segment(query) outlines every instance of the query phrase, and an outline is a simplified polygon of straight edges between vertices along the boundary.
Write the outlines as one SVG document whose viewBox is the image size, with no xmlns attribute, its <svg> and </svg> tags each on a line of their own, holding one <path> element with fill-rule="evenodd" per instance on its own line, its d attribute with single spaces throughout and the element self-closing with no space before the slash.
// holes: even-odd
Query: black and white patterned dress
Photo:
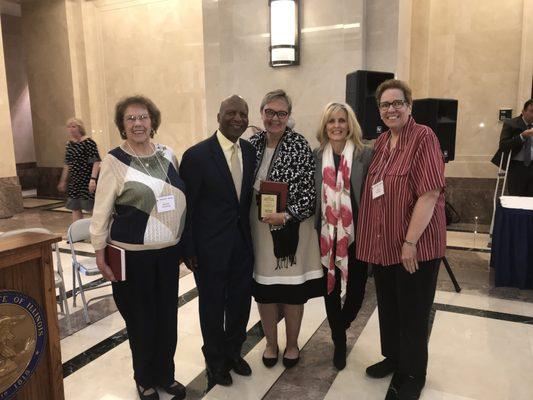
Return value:
<svg viewBox="0 0 533 400">
<path fill-rule="evenodd" d="M 323 271 L 320 258 L 319 241 L 312 216 L 315 210 L 316 193 L 314 183 L 314 175 L 315 165 L 311 150 L 307 141 L 303 136 L 287 128 L 275 150 L 267 148 L 266 132 L 259 132 L 249 140 L 257 151 L 257 167 L 254 187 L 257 193 L 261 180 L 265 180 L 289 183 L 289 190 L 287 204 L 287 211 L 300 222 L 298 246 L 296 252 L 296 263 L 286 268 L 276 268 L 277 260 L 274 254 L 274 247 L 269 225 L 259 221 L 257 216 L 258 210 L 257 203 L 252 201 L 250 221 L 255 256 L 254 267 L 253 295 L 257 303 L 305 304 L 308 299 L 325 295 L 325 287 L 323 283 Z"/>
<path fill-rule="evenodd" d="M 69 170 L 67 190 L 67 201 L 66 208 L 73 210 L 92 210 L 94 202 L 94 194 L 89 192 L 88 187 L 91 176 L 93 163 L 101 161 L 96 143 L 90 137 L 79 142 L 71 141 L 67 142 L 66 147 L 65 164 L 69 166 Z"/>
</svg>

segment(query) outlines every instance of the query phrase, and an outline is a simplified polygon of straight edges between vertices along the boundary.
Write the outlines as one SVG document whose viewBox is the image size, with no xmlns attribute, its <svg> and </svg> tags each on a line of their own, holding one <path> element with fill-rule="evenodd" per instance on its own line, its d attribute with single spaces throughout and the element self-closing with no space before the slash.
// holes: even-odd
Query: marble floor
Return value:
<svg viewBox="0 0 533 400">
<path fill-rule="evenodd" d="M 533 291 L 510 288 L 495 288 L 493 273 L 489 266 L 488 234 L 449 230 L 446 257 L 462 289 L 460 293 L 456 293 L 446 270 L 441 268 L 431 321 L 428 378 L 421 398 L 426 400 L 505 399 L 533 399 Z M 365 377 L 364 369 L 381 358 L 374 281 L 369 279 L 363 308 L 347 333 L 348 356 L 346 369 L 338 373 L 331 361 L 333 348 L 322 299 L 313 299 L 306 304 L 300 337 L 301 361 L 295 368 L 286 371 L 280 363 L 269 370 L 262 365 L 261 357 L 265 342 L 256 305 L 253 304 L 248 327 L 248 337 L 242 352 L 254 371 L 248 378 L 233 375 L 234 386 L 208 388 L 201 349 L 202 341 L 198 318 L 198 300 L 193 275 L 183 267 L 180 272 L 178 325 L 179 339 L 175 358 L 177 379 L 187 386 L 187 399 L 329 399 L 384 399 L 391 378 L 376 380 Z M 64 241 L 59 244 L 71 316 L 68 324 L 65 316 L 60 315 L 61 345 L 66 400 L 107 400 L 136 399 L 137 395 L 132 379 L 131 358 L 124 324 L 110 296 L 89 303 L 90 324 L 85 323 L 79 298 L 75 307 L 72 300 L 72 272 L 69 245 Z M 69 213 L 48 210 L 58 204 L 41 206 L 33 201 L 32 207 L 10 219 L 0 220 L 0 231 L 42 226 L 64 236 L 70 221 Z M 76 246 L 83 260 L 95 257 L 89 243 L 81 243 Z M 92 298 L 111 293 L 109 286 L 87 291 L 87 297 Z M 83 278 L 84 286 L 89 288 L 100 283 L 99 276 Z M 280 347 L 284 348 L 284 321 L 279 323 Z M 169 395 L 160 392 L 161 399 L 171 399 Z"/>
</svg>

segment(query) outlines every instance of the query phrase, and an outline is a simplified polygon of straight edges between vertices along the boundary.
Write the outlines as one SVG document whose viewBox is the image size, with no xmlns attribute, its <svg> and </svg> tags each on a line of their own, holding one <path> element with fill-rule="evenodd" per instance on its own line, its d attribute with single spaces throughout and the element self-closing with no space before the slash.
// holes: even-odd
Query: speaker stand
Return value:
<svg viewBox="0 0 533 400">
<path fill-rule="evenodd" d="M 461 292 L 461 288 L 458 283 L 453 272 L 449 263 L 446 257 L 444 256 L 442 259 L 443 262 L 445 266 L 447 272 L 452 282 L 456 292 L 458 293 Z"/>
</svg>

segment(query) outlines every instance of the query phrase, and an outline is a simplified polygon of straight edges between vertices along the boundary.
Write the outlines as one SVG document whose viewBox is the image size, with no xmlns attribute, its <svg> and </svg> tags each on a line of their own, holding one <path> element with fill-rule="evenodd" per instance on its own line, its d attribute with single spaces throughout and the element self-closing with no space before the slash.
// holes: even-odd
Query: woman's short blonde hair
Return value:
<svg viewBox="0 0 533 400">
<path fill-rule="evenodd" d="M 348 131 L 347 140 L 351 140 L 357 149 L 363 148 L 361 129 L 354 112 L 348 104 L 344 103 L 330 102 L 332 103 L 327 104 L 323 112 L 317 135 L 318 140 L 321 148 L 324 148 L 329 141 L 326 130 L 326 126 L 331 117 L 332 114 L 340 110 L 344 110 L 346 112 L 348 125 Z"/>
<path fill-rule="evenodd" d="M 74 123 L 78 128 L 81 135 L 81 136 L 85 136 L 86 134 L 86 130 L 83 122 L 81 119 L 74 117 L 70 118 L 66 121 L 66 126 L 71 125 L 69 124 Z"/>
</svg>

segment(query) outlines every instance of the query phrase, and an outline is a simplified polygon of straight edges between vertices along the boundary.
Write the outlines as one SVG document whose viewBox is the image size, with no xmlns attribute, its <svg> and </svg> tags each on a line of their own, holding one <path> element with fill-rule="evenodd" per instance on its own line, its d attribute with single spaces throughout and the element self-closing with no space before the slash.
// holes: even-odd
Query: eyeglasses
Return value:
<svg viewBox="0 0 533 400">
<path fill-rule="evenodd" d="M 391 102 L 380 102 L 379 104 L 379 108 L 381 111 L 385 111 L 388 110 L 391 105 L 395 109 L 399 109 L 405 104 L 407 104 L 408 103 L 404 100 L 395 100 Z"/>
<path fill-rule="evenodd" d="M 267 118 L 272 119 L 270 118 L 274 118 L 274 116 L 277 116 L 279 120 L 280 119 L 284 119 L 288 117 L 289 113 L 285 111 L 275 111 L 271 109 L 264 109 L 264 112 Z"/>
<path fill-rule="evenodd" d="M 140 122 L 142 122 L 150 118 L 151 117 L 147 114 L 143 114 L 136 116 L 132 115 L 128 115 L 124 117 L 125 122 L 132 123 L 133 123 L 137 120 Z"/>
</svg>

